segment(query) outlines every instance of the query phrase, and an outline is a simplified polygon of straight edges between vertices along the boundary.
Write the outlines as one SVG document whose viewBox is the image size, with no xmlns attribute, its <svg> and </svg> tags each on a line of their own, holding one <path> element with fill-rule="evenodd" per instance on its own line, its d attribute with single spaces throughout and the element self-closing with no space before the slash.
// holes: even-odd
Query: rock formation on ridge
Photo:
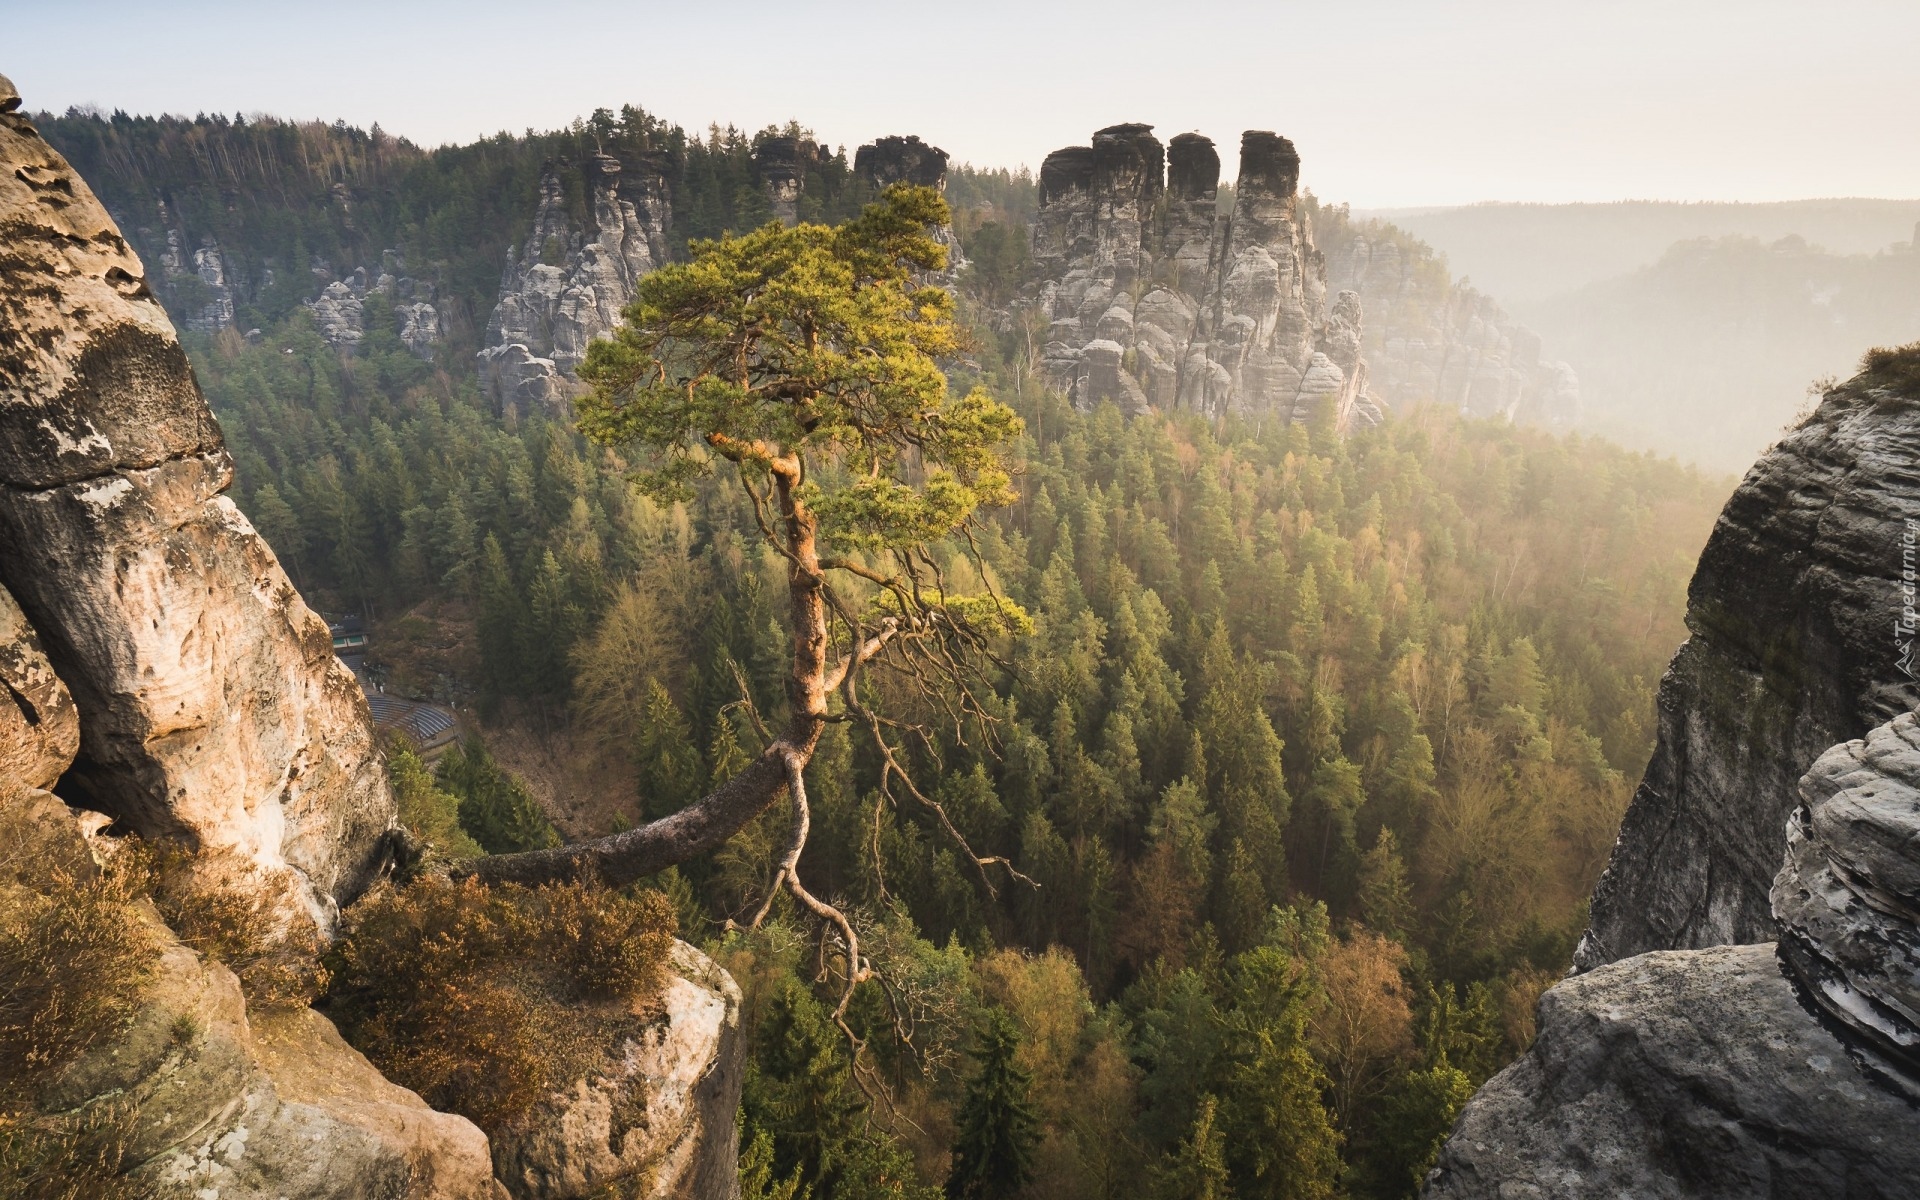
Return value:
<svg viewBox="0 0 1920 1200">
<path fill-rule="evenodd" d="M 1696 635 L 1678 654 L 1661 691 L 1661 740 L 1599 891 L 1577 974 L 1542 996 L 1536 1041 L 1526 1055 L 1488 1082 L 1465 1107 L 1422 1194 L 1435 1200 L 1496 1197 L 1907 1196 L 1920 1172 L 1920 724 L 1910 675 L 1916 502 L 1916 388 L 1867 373 L 1830 392 L 1811 419 L 1760 462 L 1727 506 L 1691 589 L 1689 623 Z M 1806 740 L 1850 721 L 1873 724 L 1806 762 Z M 1763 908 L 1753 898 L 1754 875 L 1768 858 L 1775 864 Z M 1862 720 L 1885 709 L 1902 710 L 1890 720 Z"/>
<path fill-rule="evenodd" d="M 1755 464 L 1724 510 L 1705 548 L 1689 590 L 1689 639 L 1676 655 L 1659 689 L 1657 746 L 1593 899 L 1591 927 L 1575 956 L 1581 970 L 1642 952 L 1774 939 L 1768 892 L 1781 860 L 1797 780 L 1826 749 L 1920 705 L 1920 691 L 1903 660 L 1915 634 L 1900 634 L 1902 564 L 1910 571 L 1920 512 L 1920 405 L 1862 376 L 1830 392 L 1814 414 Z"/>
<path fill-rule="evenodd" d="M 857 149 L 853 165 L 854 174 L 876 192 L 897 183 L 933 188 L 945 193 L 949 156 L 946 151 L 929 145 L 917 136 L 895 136 L 882 137 Z M 927 284 L 952 289 L 967 261 L 951 226 L 945 225 L 933 231 L 933 237 L 947 248 L 948 260 L 945 270 L 926 274 L 924 278 Z"/>
<path fill-rule="evenodd" d="M 401 254 L 390 249 L 383 254 L 380 272 L 370 279 L 366 268 L 357 268 L 342 279 L 327 283 L 318 297 L 304 303 L 324 339 L 337 349 L 353 349 L 365 336 L 363 310 L 368 297 L 377 293 L 389 299 L 399 340 L 417 357 L 430 362 L 442 337 L 433 284 L 407 276 Z"/>
<path fill-rule="evenodd" d="M 510 248 L 500 292 L 479 357 L 482 386 L 498 405 L 556 404 L 578 387 L 572 376 L 590 341 L 613 328 L 640 278 L 667 260 L 670 213 L 665 183 L 656 164 L 642 161 L 629 170 L 613 157 L 595 154 L 582 168 L 588 201 L 588 223 L 580 227 L 569 212 L 561 164 L 546 164 L 531 231 L 517 247 Z"/>
<path fill-rule="evenodd" d="M 1298 196 L 1299 158 L 1289 140 L 1261 130 L 1244 133 L 1233 209 L 1218 213 L 1219 157 L 1210 139 L 1183 133 L 1164 148 L 1148 125 L 1126 124 L 1099 130 L 1090 146 L 1065 148 L 1047 156 L 1040 173 L 1040 210 L 1033 227 L 1033 256 L 1044 280 L 1037 304 L 1050 320 L 1043 368 L 1050 379 L 1084 408 L 1111 399 L 1128 411 L 1186 405 L 1208 413 L 1287 421 L 1329 420 L 1338 429 L 1377 418 L 1359 354 L 1361 315 L 1358 300 L 1344 295 L 1328 310 L 1324 266 Z"/>
</svg>

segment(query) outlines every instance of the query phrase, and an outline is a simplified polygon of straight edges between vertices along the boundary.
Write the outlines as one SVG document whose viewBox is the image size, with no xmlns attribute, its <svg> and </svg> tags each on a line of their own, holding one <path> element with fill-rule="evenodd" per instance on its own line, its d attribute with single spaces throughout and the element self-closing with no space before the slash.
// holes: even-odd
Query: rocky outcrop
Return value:
<svg viewBox="0 0 1920 1200">
<path fill-rule="evenodd" d="M 461 1117 L 434 1111 L 412 1093 L 385 1080 L 321 1015 L 305 1007 L 265 1012 L 249 1010 L 234 973 L 181 945 L 148 905 L 138 910 L 158 951 L 129 1026 L 91 1048 L 42 1087 L 36 1098 L 43 1123 L 84 1123 L 92 1113 L 111 1114 L 123 1147 L 120 1167 L 139 1194 L 162 1200 L 257 1200 L 384 1197 L 393 1200 L 505 1200 L 506 1193 L 493 1178 L 485 1134 Z M 80 824 L 58 799 L 40 791 L 0 802 L 0 840 L 8 849 L 0 879 L 0 904 L 13 902 L 9 889 L 46 883 L 62 871 L 69 881 L 96 871 L 95 855 L 117 853 L 112 839 L 96 839 L 91 851 Z"/>
<path fill-rule="evenodd" d="M 629 170 L 611 156 L 595 155 L 582 168 L 588 201 L 588 220 L 580 224 L 569 211 L 562 164 L 548 163 L 543 172 L 533 226 L 526 240 L 509 250 L 500 293 L 479 358 L 482 385 L 497 405 L 536 403 L 555 405 L 577 388 L 572 375 L 591 341 L 615 327 L 640 278 L 666 261 L 670 216 L 665 181 L 655 163 L 641 162 Z"/>
<path fill-rule="evenodd" d="M 1780 1200 L 1910 1196 L 1920 1173 L 1920 1118 L 1907 1100 L 1881 1086 L 1848 1046 L 1807 1013 L 1769 944 L 1644 954 L 1562 983 L 1541 997 L 1536 1040 L 1528 1053 L 1485 1085 L 1463 1111 L 1422 1194 L 1429 1200 L 1679 1200 L 1702 1197 L 1769 1197 Z"/>
<path fill-rule="evenodd" d="M 731 1200 L 738 1194 L 737 1110 L 746 1050 L 740 1027 L 740 993 L 730 977 L 710 959 L 685 943 L 675 943 L 665 990 L 655 1003 L 660 1013 L 642 1036 L 618 1046 L 600 1071 L 543 1104 L 522 1128 L 496 1138 L 493 1155 L 498 1175 L 516 1196 L 534 1200 L 565 1200 L 592 1195 L 616 1183 L 640 1184 L 639 1191 L 622 1192 L 646 1200 L 686 1197 Z"/>
<path fill-rule="evenodd" d="M 1772 890 L 1773 910 L 1783 929 L 1779 950 L 1806 994 L 1878 1075 L 1912 1101 L 1920 1102 L 1920 721 L 1911 713 L 1824 754 L 1802 782 L 1801 800 L 1789 827 L 1787 857 Z M 1908 1121 L 1909 1134 L 1920 1134 L 1920 1116 Z"/>
<path fill-rule="evenodd" d="M 160 221 L 165 233 L 165 248 L 159 256 L 163 284 L 177 311 L 184 311 L 183 325 L 194 332 L 211 333 L 233 325 L 235 315 L 234 292 L 229 282 L 226 260 L 217 242 L 210 236 L 203 238 L 198 246 L 188 249 L 187 236 L 179 227 L 163 199 L 157 204 Z"/>
<path fill-rule="evenodd" d="M 379 864 L 395 812 L 359 691 L 332 653 L 326 625 L 302 603 L 271 552 L 225 493 L 233 472 L 219 432 L 139 262 L 87 187 L 18 112 L 16 96 L 0 117 L 0 463 L 0 577 L 32 624 L 79 711 L 80 757 L 58 786 L 66 798 L 117 817 L 146 836 L 178 838 L 194 848 L 236 852 L 283 882 L 288 898 L 322 922 L 365 885 Z"/>
<path fill-rule="evenodd" d="M 1920 408 L 1910 384 L 1868 373 L 1829 393 L 1815 415 L 1758 463 L 1724 511 L 1693 584 L 1688 619 L 1694 634 L 1662 682 L 1660 742 L 1594 902 L 1594 926 L 1578 951 L 1579 974 L 1544 994 L 1530 1051 L 1488 1083 L 1464 1109 L 1423 1193 L 1434 1200 L 1500 1197 L 1909 1196 L 1920 1173 L 1920 727 L 1911 675 L 1920 508 Z M 1809 754 L 1808 740 L 1861 725 L 1861 735 Z M 1755 879 L 1771 860 L 1770 887 L 1755 897 Z"/>
<path fill-rule="evenodd" d="M 369 296 L 377 294 L 388 300 L 395 331 L 403 345 L 415 356 L 430 362 L 442 335 L 433 284 L 406 275 L 403 257 L 391 250 L 383 253 L 381 271 L 371 276 L 364 266 L 349 273 L 344 279 L 328 282 L 316 298 L 304 303 L 323 338 L 336 349 L 349 350 L 358 347 L 366 335 L 364 312 Z"/>
<path fill-rule="evenodd" d="M 752 159 L 757 177 L 776 218 L 790 227 L 797 223 L 799 203 L 810 167 L 831 159 L 831 154 L 808 137 L 781 135 L 757 139 L 752 150 Z"/>
<path fill-rule="evenodd" d="M 1544 357 L 1540 338 L 1511 319 L 1493 299 L 1448 275 L 1445 264 L 1426 244 L 1380 221 L 1354 222 L 1344 208 L 1319 208 L 1314 227 L 1325 257 L 1328 289 L 1352 291 L 1376 319 L 1362 335 L 1371 391 L 1388 409 L 1432 402 L 1475 417 L 1497 416 L 1561 430 L 1570 429 L 1580 416 L 1579 378 L 1567 363 Z"/>
<path fill-rule="evenodd" d="M 1690 586 L 1687 621 L 1691 634 L 1660 684 L 1657 746 L 1593 899 L 1591 926 L 1575 957 L 1584 970 L 1640 952 L 1774 939 L 1769 892 L 1782 858 L 1798 780 L 1824 751 L 1920 705 L 1914 671 L 1911 575 L 1920 531 L 1920 405 L 1866 375 L 1830 392 L 1812 416 L 1755 463 L 1716 523 Z"/>
<path fill-rule="evenodd" d="M 1338 430 L 1378 416 L 1366 392 L 1367 370 L 1359 355 L 1362 316 L 1358 298 L 1344 296 L 1328 311 L 1325 270 L 1298 193 L 1300 161 L 1290 141 L 1266 131 L 1244 133 L 1232 211 L 1218 212 L 1219 158 L 1210 139 L 1185 133 L 1164 148 L 1147 125 L 1127 124 L 1100 130 L 1089 146 L 1056 150 L 1042 165 L 1032 251 L 1043 280 L 1037 304 L 1050 320 L 1043 370 L 1083 408 L 1111 400 L 1127 411 L 1186 405 L 1217 416 L 1230 413 L 1250 420 L 1325 421 Z"/>
</svg>

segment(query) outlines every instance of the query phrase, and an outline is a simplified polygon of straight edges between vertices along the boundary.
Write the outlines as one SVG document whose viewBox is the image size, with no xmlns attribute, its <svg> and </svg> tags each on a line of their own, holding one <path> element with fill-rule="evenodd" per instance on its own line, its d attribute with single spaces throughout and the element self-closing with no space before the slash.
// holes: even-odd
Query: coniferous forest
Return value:
<svg viewBox="0 0 1920 1200">
<path fill-rule="evenodd" d="M 956 395 L 977 385 L 1020 415 L 1012 502 L 934 553 L 956 594 L 993 587 L 1031 615 L 1032 633 L 1005 640 L 985 698 L 992 733 L 950 727 L 900 743 L 904 764 L 981 854 L 1003 855 L 1031 882 L 983 883 L 918 807 L 895 805 L 870 744 L 831 725 L 806 772 L 814 826 L 800 869 L 855 922 L 876 971 L 849 1008 L 858 1053 L 836 1024 L 811 925 L 780 905 L 758 931 L 739 930 L 772 883 L 785 815 L 772 809 L 710 856 L 646 881 L 741 986 L 751 1047 L 740 1129 L 747 1197 L 1398 1197 L 1412 1195 L 1461 1103 L 1531 1040 L 1534 1000 L 1566 967 L 1631 789 L 1651 753 L 1656 682 L 1678 643 L 1691 567 L 1732 482 L 1601 442 L 1415 408 L 1343 439 L 1324 428 L 1074 408 L 1036 382 L 1024 331 L 1004 314 L 1024 281 L 1030 178 L 959 169 L 947 191 L 969 260 L 957 302 L 966 349 L 948 368 Z M 322 340 L 289 283 L 216 335 L 186 334 L 190 356 L 238 464 L 234 494 L 316 609 L 366 613 L 389 689 L 460 707 L 473 734 L 435 769 L 392 749 L 404 817 L 422 839 L 451 854 L 522 850 L 631 827 L 678 810 L 745 766 L 785 704 L 784 573 L 734 480 L 721 476 L 669 505 L 633 486 L 630 461 L 584 438 L 565 415 L 489 405 L 462 353 L 414 357 L 369 296 L 362 344 L 344 355 Z M 591 145 L 668 160 L 682 242 L 764 223 L 743 133 L 693 136 L 631 109 L 567 131 L 431 152 L 344 128 L 63 117 L 47 130 L 90 179 L 161 176 L 200 155 L 251 155 L 259 191 L 229 208 L 258 233 L 223 241 L 289 263 L 398 245 L 441 272 L 452 346 L 469 347 L 543 159 Z M 326 151 L 371 179 L 409 174 L 353 218 L 260 200 Z M 806 219 L 839 222 L 866 201 L 840 157 L 824 160 Z"/>
</svg>

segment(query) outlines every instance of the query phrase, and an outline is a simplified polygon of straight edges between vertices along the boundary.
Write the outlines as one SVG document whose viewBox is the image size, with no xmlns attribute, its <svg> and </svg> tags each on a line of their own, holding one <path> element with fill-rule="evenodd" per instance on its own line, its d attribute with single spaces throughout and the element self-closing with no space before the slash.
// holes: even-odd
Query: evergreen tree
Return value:
<svg viewBox="0 0 1920 1200">
<path fill-rule="evenodd" d="M 1203 1099 L 1190 1134 L 1152 1172 L 1150 1193 L 1154 1200 L 1228 1200 L 1232 1195 L 1225 1158 L 1225 1134 L 1216 1124 L 1217 1100 L 1210 1095 Z"/>
<path fill-rule="evenodd" d="M 560 845 L 560 837 L 525 786 L 498 766 L 477 735 L 470 735 L 462 747 L 450 751 L 439 765 L 439 778 L 444 787 L 459 798 L 459 824 L 489 855 L 547 848 Z"/>
<path fill-rule="evenodd" d="M 957 1134 L 945 1191 L 950 1200 L 1008 1200 L 1033 1177 L 1033 1149 L 1038 1140 L 1038 1121 L 1030 1102 L 1031 1077 L 1015 1061 L 1021 1038 L 1011 1019 L 1001 1010 L 992 1010 L 979 1031 L 972 1054 L 978 1067 L 957 1115 Z"/>
</svg>

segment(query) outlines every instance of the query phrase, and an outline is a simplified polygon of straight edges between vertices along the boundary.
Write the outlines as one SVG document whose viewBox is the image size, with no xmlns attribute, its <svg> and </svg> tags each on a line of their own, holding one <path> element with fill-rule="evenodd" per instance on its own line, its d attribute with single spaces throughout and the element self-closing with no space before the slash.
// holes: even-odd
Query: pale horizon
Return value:
<svg viewBox="0 0 1920 1200">
<path fill-rule="evenodd" d="M 882 134 L 916 134 L 975 167 L 1037 168 L 1044 155 L 1116 122 L 1149 122 L 1161 138 L 1196 129 L 1220 144 L 1225 178 L 1232 179 L 1242 129 L 1272 129 L 1294 140 L 1303 157 L 1303 183 L 1324 199 L 1366 209 L 1442 207 L 1475 203 L 1744 202 L 1920 196 L 1920 99 L 1904 52 L 1920 44 L 1920 6 L 1884 0 L 1628 3 L 1600 6 L 1481 0 L 1446 7 L 1386 0 L 1343 7 L 1203 2 L 1178 10 L 1132 3 L 1021 5 L 985 0 L 960 13 L 855 0 L 704 8 L 641 3 L 334 5 L 321 12 L 290 12 L 210 0 L 161 7 L 81 0 L 57 7 L 9 2 L 10 41 L 34 53 L 0 56 L 29 110 L 60 112 L 80 105 L 139 114 L 253 113 L 381 128 L 426 147 L 566 124 L 599 108 L 633 104 L 695 132 L 715 123 L 751 131 L 797 119 L 827 144 L 851 149 Z"/>
</svg>

